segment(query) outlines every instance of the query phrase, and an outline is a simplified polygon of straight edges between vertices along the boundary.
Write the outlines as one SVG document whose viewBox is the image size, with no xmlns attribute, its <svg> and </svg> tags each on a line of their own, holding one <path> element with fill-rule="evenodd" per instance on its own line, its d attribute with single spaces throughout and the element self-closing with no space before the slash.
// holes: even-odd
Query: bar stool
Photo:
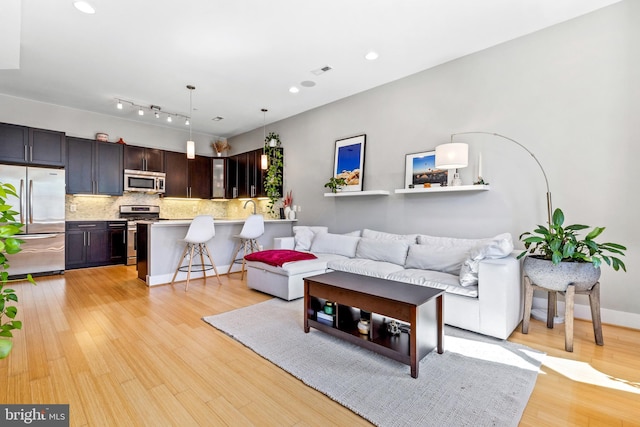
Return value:
<svg viewBox="0 0 640 427">
<path fill-rule="evenodd" d="M 604 345 L 600 312 L 600 284 L 598 281 L 591 289 L 585 290 L 576 290 L 574 285 L 569 285 L 565 291 L 559 291 L 551 290 L 537 284 L 532 283 L 529 277 L 525 275 L 524 280 L 525 291 L 524 312 L 522 326 L 522 333 L 527 335 L 529 327 L 534 290 L 540 290 L 548 292 L 547 328 L 553 329 L 556 309 L 557 293 L 562 293 L 565 297 L 565 315 L 564 319 L 565 327 L 565 351 L 569 352 L 573 352 L 574 299 L 574 295 L 579 294 L 588 295 L 589 297 L 593 328 L 595 341 L 597 345 Z"/>
<path fill-rule="evenodd" d="M 232 236 L 241 240 L 237 249 L 232 258 L 227 274 L 230 274 L 232 268 L 235 263 L 240 260 L 236 259 L 241 249 L 243 249 L 241 275 L 241 280 L 243 279 L 245 270 L 245 261 L 244 256 L 254 252 L 259 251 L 259 245 L 256 239 L 264 234 L 264 219 L 262 215 L 253 214 L 247 218 L 240 233 L 240 234 Z"/>
<path fill-rule="evenodd" d="M 206 270 L 213 269 L 220 285 L 221 283 L 217 269 L 206 244 L 206 242 L 215 236 L 215 229 L 213 216 L 207 215 L 200 215 L 195 217 L 190 225 L 186 235 L 182 240 L 186 243 L 185 247 L 171 282 L 173 284 L 179 271 L 187 272 L 185 293 L 188 289 L 191 271 L 196 271 L 202 271 L 206 281 Z M 201 264 L 193 264 L 193 259 L 195 255 L 200 255 Z M 188 266 L 181 266 L 187 254 L 189 257 L 189 262 Z M 211 263 L 212 264 L 205 264 L 204 257 L 205 252 Z"/>
</svg>

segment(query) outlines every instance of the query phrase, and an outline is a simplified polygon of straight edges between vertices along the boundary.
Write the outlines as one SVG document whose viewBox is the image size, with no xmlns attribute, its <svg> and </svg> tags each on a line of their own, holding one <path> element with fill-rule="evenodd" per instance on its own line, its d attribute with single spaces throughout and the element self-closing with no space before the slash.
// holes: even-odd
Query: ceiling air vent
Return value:
<svg viewBox="0 0 640 427">
<path fill-rule="evenodd" d="M 327 65 L 318 69 L 311 71 L 314 75 L 320 75 L 333 69 L 331 66 Z"/>
<path fill-rule="evenodd" d="M 220 121 L 224 119 L 224 118 L 220 116 L 215 116 L 217 117 L 212 118 L 212 121 Z"/>
</svg>

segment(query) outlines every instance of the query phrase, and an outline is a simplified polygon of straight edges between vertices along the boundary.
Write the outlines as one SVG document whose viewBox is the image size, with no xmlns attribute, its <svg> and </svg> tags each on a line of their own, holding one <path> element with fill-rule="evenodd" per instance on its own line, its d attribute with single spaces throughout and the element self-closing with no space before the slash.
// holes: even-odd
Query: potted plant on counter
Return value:
<svg viewBox="0 0 640 427">
<path fill-rule="evenodd" d="M 627 271 L 624 262 L 617 256 L 624 256 L 625 246 L 615 243 L 599 243 L 594 240 L 604 231 L 606 227 L 594 227 L 583 239 L 576 235 L 578 231 L 590 228 L 589 226 L 578 224 L 564 226 L 564 214 L 561 209 L 556 209 L 553 213 L 551 224 L 547 227 L 540 225 L 532 232 L 525 232 L 520 235 L 520 240 L 525 244 L 525 250 L 519 255 L 518 260 L 528 254 L 524 261 L 524 273 L 535 283 L 543 284 L 545 288 L 560 291 L 565 291 L 569 284 L 574 284 L 577 290 L 589 290 L 600 278 L 600 267 L 603 262 L 610 266 L 616 271 L 620 269 Z"/>
<path fill-rule="evenodd" d="M 0 183 L 0 225 L 0 259 L 0 265 L 2 268 L 0 272 L 0 359 L 7 358 L 12 348 L 13 342 L 9 339 L 13 337 L 12 331 L 22 329 L 22 322 L 15 319 L 18 311 L 16 306 L 11 303 L 18 303 L 18 297 L 13 289 L 6 288 L 6 284 L 13 281 L 8 279 L 9 275 L 8 271 L 9 265 L 6 255 L 14 254 L 19 252 L 22 241 L 12 236 L 21 232 L 23 224 L 17 223 L 14 216 L 18 213 L 13 211 L 11 206 L 6 203 L 7 196 L 17 196 L 15 189 L 11 184 Z M 29 274 L 26 279 L 32 283 L 36 284 Z"/>
</svg>

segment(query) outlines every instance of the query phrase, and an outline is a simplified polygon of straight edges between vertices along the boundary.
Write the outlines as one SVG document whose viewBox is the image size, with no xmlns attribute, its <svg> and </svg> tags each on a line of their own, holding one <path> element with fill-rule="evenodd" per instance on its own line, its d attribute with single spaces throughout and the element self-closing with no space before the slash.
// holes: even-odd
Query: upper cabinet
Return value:
<svg viewBox="0 0 640 427">
<path fill-rule="evenodd" d="M 42 129 L 31 128 L 17 125 L 0 123 L 0 162 L 33 165 L 60 167 L 65 167 L 65 133 L 61 132 Z"/>
<path fill-rule="evenodd" d="M 212 160 L 212 198 L 226 198 L 227 170 L 227 159 L 223 157 L 214 157 Z"/>
<path fill-rule="evenodd" d="M 191 160 L 187 159 L 185 153 L 165 151 L 166 190 L 163 197 L 197 198 L 208 199 L 212 198 L 212 160 L 210 157 L 198 156 Z"/>
<path fill-rule="evenodd" d="M 94 194 L 118 196 L 123 195 L 123 145 L 119 144 L 69 137 L 67 141 L 67 161 L 66 166 L 67 194 Z"/>
<path fill-rule="evenodd" d="M 261 148 L 251 151 L 232 156 L 228 158 L 227 167 L 227 179 L 226 190 L 227 198 L 242 198 L 265 197 L 267 196 L 264 186 L 265 172 L 261 168 L 260 162 L 263 151 Z"/>
<path fill-rule="evenodd" d="M 137 146 L 125 145 L 124 152 L 124 169 L 159 172 L 165 172 L 164 157 L 164 152 L 163 150 Z"/>
</svg>

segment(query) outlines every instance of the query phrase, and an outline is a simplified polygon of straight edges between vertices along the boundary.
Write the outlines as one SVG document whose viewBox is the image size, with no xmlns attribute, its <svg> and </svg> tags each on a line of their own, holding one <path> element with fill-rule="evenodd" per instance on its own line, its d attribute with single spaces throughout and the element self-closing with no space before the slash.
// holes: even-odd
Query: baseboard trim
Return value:
<svg viewBox="0 0 640 427">
<path fill-rule="evenodd" d="M 640 314 L 624 312 L 620 311 L 603 308 L 601 308 L 601 320 L 603 324 L 608 324 L 640 330 Z M 578 304 L 574 304 L 574 318 L 591 321 L 590 305 Z M 534 297 L 533 302 L 533 308 L 543 309 L 546 310 L 547 304 L 547 298 Z M 558 300 L 558 312 L 562 315 L 564 311 L 564 301 Z"/>
</svg>

